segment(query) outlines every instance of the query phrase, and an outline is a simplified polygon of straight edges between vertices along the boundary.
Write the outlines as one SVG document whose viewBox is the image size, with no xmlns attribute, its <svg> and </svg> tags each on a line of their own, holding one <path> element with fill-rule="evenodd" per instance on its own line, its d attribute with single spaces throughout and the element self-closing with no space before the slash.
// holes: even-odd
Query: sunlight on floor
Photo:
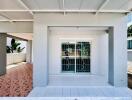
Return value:
<svg viewBox="0 0 132 100">
<path fill-rule="evenodd" d="M 26 62 L 19 62 L 21 63 L 12 64 L 7 66 L 7 69 L 13 68 L 20 65 L 26 64 Z"/>
</svg>

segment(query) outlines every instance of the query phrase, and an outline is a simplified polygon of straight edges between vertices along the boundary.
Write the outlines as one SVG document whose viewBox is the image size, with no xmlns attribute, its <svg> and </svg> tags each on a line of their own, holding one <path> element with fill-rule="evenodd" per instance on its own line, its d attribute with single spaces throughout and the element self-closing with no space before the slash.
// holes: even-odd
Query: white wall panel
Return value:
<svg viewBox="0 0 132 100">
<path fill-rule="evenodd" d="M 45 85 L 45 80 L 47 80 L 47 76 L 48 72 L 46 72 L 49 67 L 49 61 L 45 60 L 47 56 L 47 60 L 49 56 L 48 56 L 45 51 L 48 50 L 47 41 L 49 39 L 46 34 L 47 33 L 44 28 L 50 26 L 81 26 L 96 27 L 100 27 L 104 26 L 113 27 L 114 29 L 115 38 L 111 39 L 112 43 L 114 42 L 114 48 L 112 48 L 114 51 L 115 56 L 111 59 L 114 60 L 112 67 L 108 67 L 110 68 L 108 71 L 109 73 L 113 66 L 114 68 L 114 73 L 109 74 L 109 76 L 114 76 L 114 85 L 117 86 L 126 86 L 127 82 L 126 75 L 127 77 L 127 70 L 126 49 L 126 43 L 125 39 L 127 35 L 126 30 L 126 26 L 124 25 L 127 25 L 125 19 L 126 14 L 121 14 L 113 13 L 115 14 L 109 13 L 102 13 L 95 16 L 95 14 L 79 14 L 75 13 L 73 14 L 71 13 L 64 16 L 63 14 L 55 13 L 57 14 L 51 13 L 46 14 L 38 13 L 34 15 L 35 24 L 34 22 L 34 36 L 36 37 L 34 43 L 33 43 L 35 47 L 33 48 L 36 48 L 33 54 L 34 55 L 33 60 L 34 58 L 34 64 L 35 68 L 34 73 L 34 82 L 36 83 L 35 86 L 38 86 Z M 99 61 L 98 59 L 101 58 L 101 54 L 99 58 L 93 58 L 96 59 L 100 62 L 94 63 L 97 64 L 103 65 L 103 59 Z M 57 41 L 57 45 L 59 43 L 57 39 L 53 38 L 55 39 L 52 40 Z M 99 53 L 101 53 L 104 51 L 101 48 Z M 106 65 L 108 64 L 105 59 L 105 65 L 103 66 L 108 66 Z M 100 38 L 100 43 L 106 39 L 104 39 L 104 40 Z M 102 57 L 106 58 L 104 53 Z M 105 69 L 102 66 L 102 70 L 107 70 Z M 102 73 L 102 72 L 103 71 L 98 71 L 98 73 Z M 83 36 L 82 34 L 78 37 L 82 37 Z M 42 47 L 41 48 L 39 47 L 40 43 Z M 103 43 L 104 46 L 107 46 L 105 45 L 107 44 Z M 58 52 L 59 49 L 54 51 Z M 41 57 L 43 58 L 41 59 L 37 57 Z M 37 76 L 40 79 L 36 79 Z M 57 56 L 57 53 L 56 54 L 53 56 Z M 44 55 L 44 53 L 46 57 L 43 57 Z M 58 61 L 58 59 L 54 59 L 57 61 Z M 72 36 L 76 36 L 75 34 Z M 103 38 L 107 38 L 107 36 L 105 37 Z M 95 46 L 98 48 L 99 44 L 98 46 Z M 50 56 L 53 54 L 54 54 L 53 52 Z M 55 64 L 58 65 L 59 63 Z M 59 47 L 59 46 L 57 47 L 58 49 Z M 45 48 L 45 49 L 43 48 L 44 46 Z M 105 73 L 103 73 L 103 74 L 107 74 Z M 42 70 L 43 68 L 43 72 Z"/>
<path fill-rule="evenodd" d="M 31 22 L 11 22 L 13 23 L 9 22 L 0 22 L 0 32 L 9 33 L 33 33 L 33 23 Z"/>
<path fill-rule="evenodd" d="M 91 31 L 81 31 L 77 29 L 76 30 L 71 28 L 70 30 L 66 30 L 67 28 L 66 29 L 59 31 L 55 30 L 55 31 L 51 29 L 50 33 L 49 34 L 49 75 L 61 75 L 66 74 L 61 72 L 61 45 L 62 41 L 67 40 L 75 41 L 76 40 L 85 41 L 83 40 L 90 41 L 91 43 L 91 74 L 97 75 L 101 75 L 107 78 L 105 78 L 106 82 L 108 78 L 108 37 L 105 32 L 106 31 L 95 31 L 97 30 Z M 74 74 L 73 72 L 72 74 Z M 88 75 L 87 73 L 86 75 Z"/>
</svg>

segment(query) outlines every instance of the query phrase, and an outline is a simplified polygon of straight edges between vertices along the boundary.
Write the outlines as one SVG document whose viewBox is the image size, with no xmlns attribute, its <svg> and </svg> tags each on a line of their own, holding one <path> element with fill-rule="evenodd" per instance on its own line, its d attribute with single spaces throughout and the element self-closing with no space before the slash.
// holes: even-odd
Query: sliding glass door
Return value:
<svg viewBox="0 0 132 100">
<path fill-rule="evenodd" d="M 75 72 L 75 43 L 65 42 L 67 43 L 62 43 L 62 71 L 65 72 Z"/>
<path fill-rule="evenodd" d="M 62 57 L 61 61 L 62 67 L 62 72 L 90 72 L 90 42 L 82 42 L 78 41 L 80 42 L 63 42 L 61 45 L 62 56 L 61 59 Z"/>
<path fill-rule="evenodd" d="M 77 42 L 76 45 L 76 72 L 90 72 L 90 43 L 88 42 Z"/>
</svg>

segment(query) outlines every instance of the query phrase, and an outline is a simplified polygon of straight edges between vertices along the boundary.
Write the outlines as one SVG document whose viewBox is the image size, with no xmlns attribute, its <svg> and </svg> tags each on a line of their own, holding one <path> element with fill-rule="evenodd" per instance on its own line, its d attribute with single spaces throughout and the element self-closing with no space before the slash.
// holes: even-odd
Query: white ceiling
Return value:
<svg viewBox="0 0 132 100">
<path fill-rule="evenodd" d="M 32 40 L 33 38 L 33 34 L 31 33 L 20 33 L 22 34 L 14 33 L 7 33 L 8 35 L 20 38 L 27 40 Z"/>
<path fill-rule="evenodd" d="M 123 13 L 130 12 L 132 9 L 132 0 L 0 0 L 0 21 L 32 21 L 33 19 L 33 13 L 36 12 L 71 12 L 92 12 L 96 13 L 96 14 L 100 12 L 119 13 Z"/>
</svg>

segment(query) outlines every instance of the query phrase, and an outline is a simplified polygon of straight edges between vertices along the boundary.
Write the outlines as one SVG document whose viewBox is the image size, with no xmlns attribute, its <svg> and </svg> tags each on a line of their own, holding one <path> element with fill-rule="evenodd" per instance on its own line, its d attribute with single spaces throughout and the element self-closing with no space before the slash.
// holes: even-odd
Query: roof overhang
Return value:
<svg viewBox="0 0 132 100">
<path fill-rule="evenodd" d="M 96 15 L 97 15 L 100 13 L 122 13 L 126 14 L 131 12 L 132 10 L 132 0 L 1 0 L 0 3 L 0 21 L 7 21 L 11 22 L 16 21 L 33 21 L 34 12 L 35 13 L 63 13 L 64 15 L 68 13 L 92 13 Z"/>
</svg>

